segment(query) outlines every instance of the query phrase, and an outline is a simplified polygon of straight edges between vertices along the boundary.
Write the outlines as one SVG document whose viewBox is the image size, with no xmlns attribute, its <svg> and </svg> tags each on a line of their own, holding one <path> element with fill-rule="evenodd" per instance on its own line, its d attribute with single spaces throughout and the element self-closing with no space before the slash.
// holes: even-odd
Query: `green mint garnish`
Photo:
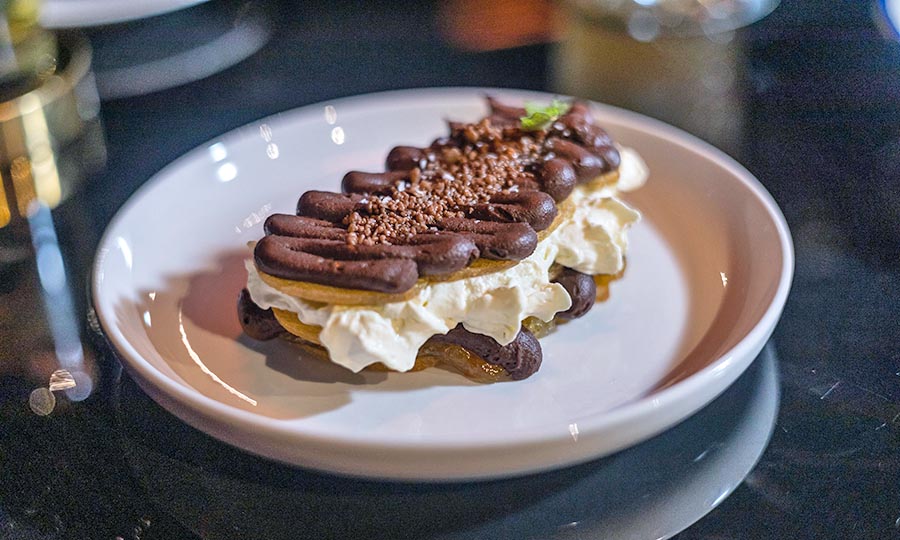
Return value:
<svg viewBox="0 0 900 540">
<path fill-rule="evenodd" d="M 560 100 L 554 99 L 550 104 L 545 106 L 532 102 L 525 104 L 526 116 L 520 118 L 521 124 L 521 129 L 525 131 L 535 131 L 545 129 L 551 125 L 558 118 L 569 110 L 570 104 Z"/>
</svg>

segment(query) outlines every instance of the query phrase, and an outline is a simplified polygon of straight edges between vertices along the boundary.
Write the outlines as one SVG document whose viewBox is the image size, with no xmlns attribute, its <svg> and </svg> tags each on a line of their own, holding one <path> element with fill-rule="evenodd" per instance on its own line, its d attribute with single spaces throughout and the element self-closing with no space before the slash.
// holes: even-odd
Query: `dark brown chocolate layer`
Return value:
<svg viewBox="0 0 900 540">
<path fill-rule="evenodd" d="M 396 187 L 398 183 L 406 178 L 407 174 L 406 170 L 390 171 L 382 173 L 369 173 L 357 171 L 352 171 L 346 174 L 342 181 L 342 191 L 345 193 L 362 193 L 383 196 L 389 196 Z"/>
<path fill-rule="evenodd" d="M 578 180 L 574 166 L 570 161 L 559 157 L 555 157 L 545 162 L 536 175 L 541 187 L 541 190 L 551 196 L 555 201 L 559 202 L 567 198 L 573 190 Z"/>
<path fill-rule="evenodd" d="M 438 223 L 438 227 L 443 230 L 462 234 L 473 241 L 477 247 L 481 258 L 496 260 L 521 260 L 533 252 L 538 242 L 537 233 L 526 223 L 507 223 L 484 221 L 462 218 L 447 218 Z"/>
<path fill-rule="evenodd" d="M 247 289 L 243 289 L 240 294 L 237 303 L 239 319 L 241 325 L 244 333 L 251 338 L 262 341 L 270 340 L 275 338 L 285 332 L 284 328 L 279 324 L 271 309 L 264 310 L 253 302 Z"/>
<path fill-rule="evenodd" d="M 257 245 L 254 251 L 256 266 L 264 272 L 284 278 L 355 289 L 371 289 L 387 292 L 402 292 L 412 287 L 420 275 L 443 275 L 464 268 L 480 253 L 474 241 L 465 235 L 439 231 L 418 235 L 405 245 L 349 245 L 346 241 L 347 231 L 328 222 L 299 216 L 276 214 L 267 219 L 265 228 L 268 233 Z"/>
<path fill-rule="evenodd" d="M 267 236 L 256 245 L 255 260 L 261 270 L 279 277 L 342 287 L 399 293 L 413 286 L 419 276 L 449 274 L 471 263 L 476 258 L 520 260 L 530 255 L 537 245 L 537 232 L 550 226 L 557 214 L 556 203 L 567 198 L 576 185 L 619 167 L 619 156 L 608 135 L 594 123 L 588 104 L 575 101 L 567 112 L 542 131 L 523 131 L 519 125 L 525 109 L 504 105 L 489 97 L 490 114 L 478 123 L 450 123 L 450 136 L 438 139 L 425 149 L 399 145 L 386 156 L 386 173 L 348 172 L 342 182 L 343 193 L 312 191 L 302 194 L 297 206 L 297 216 L 274 216 L 267 223 Z"/>
<path fill-rule="evenodd" d="M 536 232 L 548 227 L 557 216 L 557 209 L 551 197 L 539 191 L 528 191 L 519 193 L 496 194 L 488 203 L 479 203 L 461 210 L 458 216 L 442 218 L 429 228 L 433 231 L 457 232 L 472 239 L 481 251 L 480 256 L 484 258 L 521 260 L 531 254 L 536 244 Z M 342 194 L 314 191 L 309 191 L 302 196 L 297 207 L 297 216 L 278 215 L 279 223 L 293 231 L 287 236 L 305 236 L 303 224 L 314 220 L 322 226 L 345 232 L 344 239 L 353 234 L 339 224 L 360 207 L 364 198 L 357 194 Z M 532 245 L 526 252 L 512 247 L 523 245 Z M 285 234 L 274 231 L 267 223 L 266 234 Z M 416 235 L 400 244 L 415 242 Z M 504 256 L 496 255 L 506 251 L 511 254 Z M 289 225 L 292 219 L 297 225 Z M 378 247 L 385 244 L 371 244 Z"/>
<path fill-rule="evenodd" d="M 537 338 L 525 328 L 521 328 L 519 333 L 511 343 L 502 346 L 492 337 L 468 331 L 460 324 L 446 334 L 433 336 L 430 341 L 451 343 L 459 346 L 471 352 L 490 364 L 502 367 L 514 381 L 524 379 L 538 371 L 542 361 L 542 352 L 540 344 Z"/>
<path fill-rule="evenodd" d="M 559 312 L 556 316 L 562 319 L 573 319 L 578 318 L 586 314 L 593 306 L 596 300 L 597 290 L 596 284 L 592 276 L 577 271 L 569 268 L 563 268 L 559 274 L 552 280 L 564 287 L 572 300 L 572 304 L 570 308 L 563 312 Z"/>
</svg>

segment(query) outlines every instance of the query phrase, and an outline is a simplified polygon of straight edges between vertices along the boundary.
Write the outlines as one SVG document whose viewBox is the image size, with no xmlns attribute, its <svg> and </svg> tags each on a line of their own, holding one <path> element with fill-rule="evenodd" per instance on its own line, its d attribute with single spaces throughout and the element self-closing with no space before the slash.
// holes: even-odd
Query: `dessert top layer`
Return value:
<svg viewBox="0 0 900 540">
<path fill-rule="evenodd" d="M 575 101 L 559 118 L 550 118 L 540 129 L 524 130 L 526 109 L 507 106 L 488 98 L 491 114 L 475 123 L 449 123 L 450 135 L 436 140 L 428 148 L 396 147 L 388 154 L 385 173 L 348 172 L 342 181 L 342 193 L 308 191 L 299 198 L 296 216 L 272 215 L 266 223 L 267 236 L 256 245 L 255 258 L 259 270 L 278 277 L 339 287 L 399 293 L 412 287 L 420 276 L 448 275 L 463 268 L 476 259 L 521 260 L 535 251 L 537 232 L 550 226 L 557 213 L 556 203 L 568 197 L 577 183 L 586 182 L 617 168 L 621 157 L 607 134 L 593 120 L 587 103 Z"/>
</svg>

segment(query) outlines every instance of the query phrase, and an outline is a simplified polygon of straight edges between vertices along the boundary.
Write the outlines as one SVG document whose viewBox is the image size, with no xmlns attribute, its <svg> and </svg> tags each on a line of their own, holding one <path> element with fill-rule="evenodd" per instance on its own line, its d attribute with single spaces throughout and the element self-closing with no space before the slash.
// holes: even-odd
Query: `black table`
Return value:
<svg viewBox="0 0 900 540">
<path fill-rule="evenodd" d="M 264 525 L 294 537 L 434 537 L 601 538 L 620 534 L 591 522 L 590 496 L 614 509 L 615 494 L 597 494 L 613 467 L 641 455 L 687 444 L 685 433 L 705 433 L 713 449 L 733 444 L 727 424 L 717 431 L 723 409 L 739 415 L 756 400 L 768 366 L 779 374 L 780 408 L 774 426 L 763 424 L 769 445 L 742 484 L 707 515 L 679 535 L 678 539 L 807 538 L 900 538 L 900 132 L 900 44 L 884 20 L 878 3 L 860 0 L 785 0 L 771 16 L 739 32 L 742 106 L 746 112 L 740 145 L 729 150 L 767 187 L 782 208 L 793 233 L 797 259 L 795 280 L 783 317 L 765 353 L 731 391 L 683 425 L 617 457 L 553 473 L 478 487 L 381 485 L 284 468 L 224 446 L 176 421 L 135 388 L 85 319 L 79 319 L 94 374 L 92 392 L 82 402 L 60 398 L 49 416 L 38 416 L 28 407 L 31 390 L 45 385 L 56 366 L 34 259 L 2 269 L 0 286 L 0 538 L 191 539 L 201 537 L 268 538 Z M 115 210 L 153 173 L 189 149 L 235 127 L 276 112 L 326 99 L 394 88 L 459 85 L 555 90 L 550 80 L 553 44 L 537 44 L 484 52 L 464 52 L 442 40 L 436 2 L 400 2 L 361 7 L 348 2 L 272 3 L 273 34 L 267 46 L 240 64 L 198 82 L 143 96 L 102 103 L 109 157 L 107 167 L 53 213 L 75 313 L 88 314 L 86 284 L 94 247 Z M 285 525 L 303 520 L 271 510 L 314 509 L 309 519 L 371 520 L 366 527 L 346 525 L 341 531 L 314 521 L 285 533 Z M 459 498 L 476 494 L 495 497 L 484 506 L 459 504 Z M 371 497 L 371 507 L 338 495 L 342 490 Z M 309 504 L 303 508 L 282 503 L 301 492 Z M 599 482 L 571 492 L 569 486 L 585 478 Z"/>
</svg>

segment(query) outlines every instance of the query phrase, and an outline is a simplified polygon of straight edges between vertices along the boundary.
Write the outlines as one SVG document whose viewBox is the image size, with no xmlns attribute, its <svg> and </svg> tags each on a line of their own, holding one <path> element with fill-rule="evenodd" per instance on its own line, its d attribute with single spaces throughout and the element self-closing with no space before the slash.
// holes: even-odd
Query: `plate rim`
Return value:
<svg viewBox="0 0 900 540">
<path fill-rule="evenodd" d="M 346 450 L 381 452 L 401 451 L 422 454 L 438 451 L 478 451 L 531 447 L 534 451 L 570 442 L 573 437 L 563 429 L 556 433 L 526 431 L 510 437 L 475 442 L 431 441 L 373 441 L 364 437 L 318 433 L 294 429 L 285 421 L 261 416 L 217 400 L 168 377 L 138 352 L 98 306 L 101 270 L 112 233 L 143 195 L 165 180 L 167 172 L 177 169 L 184 160 L 192 159 L 212 142 L 235 136 L 262 123 L 274 123 L 288 115 L 295 116 L 324 107 L 354 104 L 370 107 L 379 102 L 400 100 L 404 98 L 454 99 L 491 93 L 513 97 L 554 97 L 562 94 L 505 88 L 451 86 L 446 87 L 400 89 L 326 100 L 272 114 L 231 129 L 191 148 L 156 172 L 127 198 L 107 224 L 96 250 L 91 270 L 91 300 L 103 333 L 111 348 L 148 394 L 186 422 L 206 432 L 190 414 L 172 410 L 172 405 L 179 405 L 204 418 L 265 433 L 267 437 L 277 439 L 288 433 L 293 441 Z M 722 166 L 760 202 L 774 225 L 781 249 L 782 261 L 777 289 L 765 311 L 750 331 L 737 343 L 704 368 L 669 386 L 600 414 L 579 418 L 579 443 L 660 410 L 687 409 L 673 414 L 678 419 L 658 421 L 646 432 L 597 453 L 584 450 L 587 445 L 579 444 L 581 457 L 539 467 L 527 467 L 518 473 L 558 467 L 606 455 L 651 437 L 673 426 L 706 405 L 729 386 L 752 362 L 773 331 L 782 313 L 792 282 L 795 262 L 793 243 L 786 220 L 773 197 L 751 173 L 725 152 L 698 138 L 661 121 L 625 109 L 590 101 L 594 109 L 642 131 L 648 131 Z M 458 478 L 499 477 L 511 471 L 463 475 Z M 348 472 L 318 464 L 312 466 L 338 472 Z M 266 452 L 225 441 L 255 453 Z M 413 474 L 410 478 L 433 478 L 427 474 Z M 374 476 L 370 473 L 350 471 L 351 475 Z"/>
</svg>

